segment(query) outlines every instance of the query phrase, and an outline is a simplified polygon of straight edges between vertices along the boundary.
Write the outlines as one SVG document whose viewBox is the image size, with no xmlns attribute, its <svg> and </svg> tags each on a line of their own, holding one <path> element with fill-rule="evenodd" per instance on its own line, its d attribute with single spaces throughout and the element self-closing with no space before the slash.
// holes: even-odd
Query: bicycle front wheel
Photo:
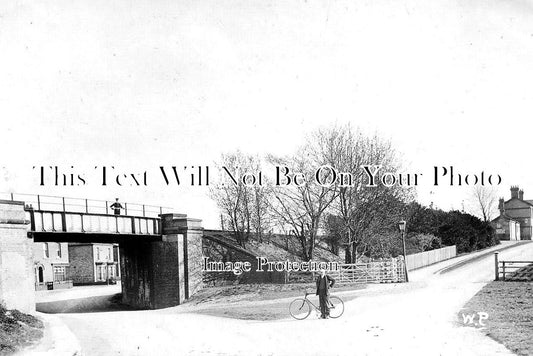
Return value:
<svg viewBox="0 0 533 356">
<path fill-rule="evenodd" d="M 298 320 L 302 320 L 308 317 L 311 311 L 311 308 L 309 304 L 306 299 L 301 298 L 299 298 L 292 301 L 289 306 L 289 311 L 292 317 Z"/>
<path fill-rule="evenodd" d="M 332 318 L 337 318 L 341 316 L 343 314 L 344 310 L 344 304 L 342 300 L 338 297 L 334 296 L 330 296 L 329 298 L 330 304 L 330 312 L 329 316 Z"/>
</svg>

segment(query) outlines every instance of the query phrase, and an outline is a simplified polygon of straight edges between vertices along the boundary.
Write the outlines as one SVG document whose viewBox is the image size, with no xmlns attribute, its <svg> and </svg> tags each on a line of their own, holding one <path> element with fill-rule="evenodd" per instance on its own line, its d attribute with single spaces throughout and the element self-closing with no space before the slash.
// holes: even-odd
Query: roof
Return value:
<svg viewBox="0 0 533 356">
<path fill-rule="evenodd" d="M 490 222 L 494 222 L 502 218 L 507 220 L 512 221 L 518 222 L 518 220 L 516 220 L 510 217 L 504 213 L 505 214 L 501 214 Z"/>
<path fill-rule="evenodd" d="M 517 198 L 512 198 L 508 200 L 503 203 L 506 204 L 511 201 L 513 200 L 517 200 L 525 203 L 531 206 L 533 206 L 533 200 L 524 200 Z"/>
</svg>

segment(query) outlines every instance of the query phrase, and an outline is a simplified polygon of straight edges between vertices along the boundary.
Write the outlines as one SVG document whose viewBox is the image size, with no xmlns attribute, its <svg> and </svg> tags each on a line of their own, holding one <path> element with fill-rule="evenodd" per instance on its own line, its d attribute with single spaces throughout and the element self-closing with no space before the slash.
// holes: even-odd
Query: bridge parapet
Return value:
<svg viewBox="0 0 533 356">
<path fill-rule="evenodd" d="M 96 233 L 119 234 L 156 235 L 160 235 L 160 218 L 118 215 L 67 212 L 61 211 L 51 211 L 27 209 L 31 226 L 31 232 L 53 232 L 84 233 L 89 232 Z"/>
<path fill-rule="evenodd" d="M 114 202 L 110 201 L 81 198 L 66 197 L 46 195 L 42 195 L 19 193 L 8 193 L 0 192 L 0 199 L 23 202 L 34 209 L 40 211 L 57 211 L 82 213 L 101 214 L 109 215 L 113 212 L 112 205 Z M 123 207 L 123 211 L 125 216 L 133 216 L 152 217 L 157 218 L 159 215 L 172 212 L 172 208 L 167 207 L 120 201 L 120 203 Z"/>
</svg>

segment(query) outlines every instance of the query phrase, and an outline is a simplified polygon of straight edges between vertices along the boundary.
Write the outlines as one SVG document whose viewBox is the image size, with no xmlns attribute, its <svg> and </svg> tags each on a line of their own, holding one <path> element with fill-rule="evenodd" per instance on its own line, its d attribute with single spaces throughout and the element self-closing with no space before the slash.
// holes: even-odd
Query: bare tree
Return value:
<svg viewBox="0 0 533 356">
<path fill-rule="evenodd" d="M 380 165 L 383 170 L 395 172 L 399 170 L 400 164 L 390 142 L 381 138 L 377 135 L 371 136 L 366 136 L 358 130 L 353 130 L 350 125 L 344 125 L 321 130 L 315 133 L 315 140 L 320 143 L 321 150 L 320 154 L 327 163 L 341 172 L 352 172 L 351 181 L 336 185 L 335 200 L 331 207 L 331 214 L 337 215 L 345 226 L 342 230 L 345 235 L 342 241 L 345 248 L 345 259 L 347 263 L 355 262 L 358 254 L 362 254 L 370 250 L 368 245 L 372 243 L 372 234 L 379 233 L 396 225 L 404 201 L 409 200 L 412 194 L 412 190 L 397 186 L 387 187 L 380 185 L 376 187 L 367 187 L 368 178 L 360 168 L 364 165 Z"/>
<path fill-rule="evenodd" d="M 221 161 L 218 165 L 222 175 L 228 178 L 228 174 L 232 174 L 233 178 L 224 179 L 217 184 L 210 187 L 210 197 L 215 200 L 221 212 L 221 227 L 233 232 L 233 235 L 238 244 L 244 247 L 246 243 L 251 237 L 261 240 L 264 232 L 269 227 L 268 223 L 269 219 L 267 190 L 256 182 L 256 184 L 245 184 L 239 177 L 246 173 L 258 174 L 261 169 L 261 162 L 257 157 L 249 156 L 238 151 L 236 152 L 222 155 Z"/>
<path fill-rule="evenodd" d="M 472 188 L 470 195 L 470 210 L 473 214 L 481 217 L 483 221 L 487 222 L 491 221 L 496 214 L 498 198 L 497 197 L 497 192 L 494 187 L 486 186 L 481 186 L 477 185 Z"/>
<path fill-rule="evenodd" d="M 271 199 L 270 190 L 268 187 L 269 182 L 265 176 L 265 185 L 254 185 L 251 192 L 253 201 L 252 200 L 251 227 L 255 234 L 255 239 L 260 242 L 262 242 L 266 231 L 271 230 L 273 224 L 272 217 L 272 213 L 270 209 L 270 204 L 269 199 Z M 256 163 L 256 171 L 260 170 L 260 165 Z"/>
<path fill-rule="evenodd" d="M 294 156 L 282 158 L 269 156 L 269 162 L 278 167 L 287 167 L 292 171 L 288 175 L 293 182 L 296 178 L 296 174 L 301 173 L 306 177 L 305 183 L 271 187 L 272 197 L 271 207 L 273 212 L 281 225 L 287 226 L 292 236 L 297 239 L 301 246 L 302 258 L 307 261 L 312 259 L 322 218 L 324 213 L 335 197 L 335 188 L 319 185 L 316 180 L 311 178 L 315 176 L 316 171 L 323 163 L 320 156 L 316 154 L 318 147 L 317 142 L 309 141 Z M 324 180 L 328 178 L 325 172 Z"/>
</svg>

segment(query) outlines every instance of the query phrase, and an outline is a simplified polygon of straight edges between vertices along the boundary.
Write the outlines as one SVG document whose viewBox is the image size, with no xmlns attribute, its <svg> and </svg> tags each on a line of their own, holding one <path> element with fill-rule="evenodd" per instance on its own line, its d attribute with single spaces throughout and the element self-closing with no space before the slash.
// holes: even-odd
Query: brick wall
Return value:
<svg viewBox="0 0 533 356">
<path fill-rule="evenodd" d="M 120 265 L 122 278 L 121 282 L 122 286 L 122 302 L 126 304 L 134 306 L 138 308 L 150 308 L 150 285 L 153 284 L 153 272 L 150 267 L 152 256 L 150 243 L 146 242 L 133 242 L 123 243 L 119 244 L 120 256 Z"/>
<path fill-rule="evenodd" d="M 158 242 L 151 244 L 152 248 L 153 274 L 153 285 L 154 293 L 151 294 L 151 301 L 154 308 L 159 308 L 173 306 L 180 304 L 184 299 L 185 292 L 183 280 L 183 270 L 176 267 L 183 266 L 183 260 L 182 255 L 178 255 L 179 251 L 178 246 L 182 245 L 178 242 Z M 179 283 L 179 293 L 177 287 Z"/>
<path fill-rule="evenodd" d="M 153 242 L 127 241 L 120 244 L 120 263 L 122 278 L 122 293 L 123 303 L 140 308 L 152 309 L 168 307 L 178 305 L 202 287 L 202 238 L 203 230 L 200 225 L 200 220 L 188 218 L 181 214 L 165 214 L 162 219 L 163 231 L 163 241 Z"/>
<path fill-rule="evenodd" d="M 95 272 L 93 252 L 94 250 L 92 244 L 69 244 L 68 247 L 70 261 L 70 265 L 68 278 L 72 280 L 75 285 L 95 283 Z"/>
<path fill-rule="evenodd" d="M 20 202 L 0 201 L 0 303 L 4 304 L 7 309 L 17 309 L 23 312 L 30 313 L 35 311 L 35 299 L 33 251 L 33 240 L 27 237 L 27 233 L 29 226 L 24 209 L 24 203 Z"/>
<path fill-rule="evenodd" d="M 186 236 L 187 241 L 188 257 L 188 284 L 189 290 L 188 295 L 191 296 L 203 287 L 203 240 L 201 232 L 197 232 L 189 231 Z"/>
<path fill-rule="evenodd" d="M 161 308 L 178 305 L 184 293 L 183 285 L 180 281 L 180 262 L 183 266 L 178 254 L 178 242 L 129 242 L 120 244 L 120 249 L 122 281 L 122 291 L 123 303 L 140 308 L 150 309 Z"/>
</svg>

